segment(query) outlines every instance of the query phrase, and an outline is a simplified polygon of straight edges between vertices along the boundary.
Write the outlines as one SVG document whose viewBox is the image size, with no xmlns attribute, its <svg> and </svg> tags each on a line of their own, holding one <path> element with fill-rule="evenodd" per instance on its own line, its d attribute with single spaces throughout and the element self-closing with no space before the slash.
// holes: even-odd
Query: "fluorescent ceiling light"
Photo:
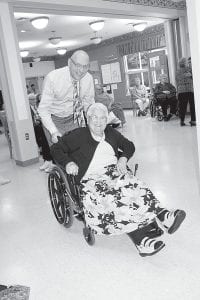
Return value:
<svg viewBox="0 0 200 300">
<path fill-rule="evenodd" d="M 27 50 L 24 50 L 20 51 L 20 56 L 23 57 L 27 57 L 29 55 L 29 51 Z"/>
<path fill-rule="evenodd" d="M 42 59 L 39 57 L 34 57 L 33 60 L 33 62 L 38 62 Z"/>
<path fill-rule="evenodd" d="M 97 44 L 101 43 L 102 39 L 102 37 L 93 37 L 89 39 L 95 44 Z"/>
<path fill-rule="evenodd" d="M 43 16 L 45 17 L 39 17 L 31 19 L 30 21 L 34 28 L 35 27 L 37 29 L 43 29 L 48 25 L 49 19 L 50 18 Z"/>
<path fill-rule="evenodd" d="M 56 49 L 56 50 L 59 55 L 64 55 L 67 51 L 67 50 L 63 48 L 60 48 Z"/>
<path fill-rule="evenodd" d="M 24 50 L 36 47 L 41 45 L 42 43 L 42 41 L 25 41 L 23 42 L 19 42 L 19 48 L 22 50 Z"/>
<path fill-rule="evenodd" d="M 133 25 L 134 30 L 141 32 L 142 31 L 147 27 L 147 23 L 145 22 L 142 23 L 134 24 Z"/>
<path fill-rule="evenodd" d="M 96 21 L 89 23 L 89 24 L 93 31 L 99 31 L 103 29 L 104 25 L 104 21 L 102 20 L 98 21 Z"/>
</svg>

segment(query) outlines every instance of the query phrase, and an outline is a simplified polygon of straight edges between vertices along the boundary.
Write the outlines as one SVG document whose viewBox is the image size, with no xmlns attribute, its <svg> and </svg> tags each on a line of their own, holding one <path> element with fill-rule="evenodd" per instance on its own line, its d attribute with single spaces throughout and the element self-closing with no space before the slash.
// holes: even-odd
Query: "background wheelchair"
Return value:
<svg viewBox="0 0 200 300">
<path fill-rule="evenodd" d="M 154 95 L 156 94 L 151 94 L 150 101 L 150 114 L 152 118 L 157 118 L 158 121 L 163 121 L 164 117 L 161 105 L 160 106 L 159 99 Z M 177 102 L 176 114 L 177 118 L 179 115 L 178 104 Z"/>
<path fill-rule="evenodd" d="M 164 115 L 163 114 L 161 105 L 159 103 L 157 98 L 153 95 L 152 94 L 150 101 L 150 114 L 152 118 L 157 118 L 158 121 L 162 121 L 164 119 Z"/>
<path fill-rule="evenodd" d="M 66 173 L 65 169 L 57 165 L 55 165 L 53 169 L 49 174 L 48 179 L 48 187 L 51 204 L 54 214 L 59 224 L 61 224 L 67 228 L 71 227 L 73 223 L 75 216 L 79 220 L 83 222 L 84 226 L 83 230 L 83 234 L 86 241 L 89 245 L 93 245 L 95 242 L 95 238 L 94 233 L 91 228 L 86 225 L 85 218 L 83 209 L 83 205 L 80 193 L 80 185 L 75 182 L 75 177 Z M 135 176 L 138 168 L 138 164 L 135 164 L 134 174 Z"/>
</svg>

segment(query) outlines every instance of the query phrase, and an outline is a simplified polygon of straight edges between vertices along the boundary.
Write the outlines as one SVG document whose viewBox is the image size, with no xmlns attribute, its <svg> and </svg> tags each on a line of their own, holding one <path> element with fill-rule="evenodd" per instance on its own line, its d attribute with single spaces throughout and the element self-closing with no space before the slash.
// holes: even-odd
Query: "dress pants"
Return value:
<svg viewBox="0 0 200 300">
<path fill-rule="evenodd" d="M 37 145 L 38 143 L 38 147 L 41 147 L 42 150 L 41 154 L 44 160 L 49 161 L 53 160 L 52 159 L 50 152 L 49 144 L 48 143 L 44 132 L 43 127 L 41 123 L 34 125 L 34 129 Z"/>
<path fill-rule="evenodd" d="M 195 109 L 194 98 L 194 93 L 192 92 L 188 92 L 184 93 L 180 93 L 178 94 L 179 110 L 179 114 L 181 122 L 184 122 L 187 108 L 188 101 L 189 102 L 190 108 L 191 117 L 191 121 L 194 122 L 196 121 Z"/>
<path fill-rule="evenodd" d="M 54 123 L 56 127 L 62 135 L 79 127 L 77 121 L 75 124 L 74 122 L 73 115 L 72 115 L 68 117 L 58 117 L 54 115 L 51 115 L 52 120 Z M 51 135 L 49 131 L 44 127 L 43 127 L 49 146 L 52 146 L 53 144 L 52 140 L 51 139 Z"/>
</svg>

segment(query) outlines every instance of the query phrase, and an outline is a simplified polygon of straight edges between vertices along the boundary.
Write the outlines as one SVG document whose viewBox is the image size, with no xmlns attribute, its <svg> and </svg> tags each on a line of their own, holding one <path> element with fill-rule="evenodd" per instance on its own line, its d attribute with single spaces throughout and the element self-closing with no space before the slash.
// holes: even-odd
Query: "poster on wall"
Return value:
<svg viewBox="0 0 200 300">
<path fill-rule="evenodd" d="M 119 62 L 109 64 L 101 65 L 101 69 L 102 73 L 103 84 L 109 84 L 121 82 L 121 77 L 120 66 Z"/>
</svg>

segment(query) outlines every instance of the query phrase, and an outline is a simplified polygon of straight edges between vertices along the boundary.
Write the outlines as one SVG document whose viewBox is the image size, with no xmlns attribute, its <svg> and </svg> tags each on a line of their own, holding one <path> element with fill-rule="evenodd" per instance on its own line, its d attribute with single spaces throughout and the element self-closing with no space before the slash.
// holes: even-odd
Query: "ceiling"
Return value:
<svg viewBox="0 0 200 300">
<path fill-rule="evenodd" d="M 152 26 L 163 22 L 165 20 L 159 19 L 152 20 L 142 19 L 123 19 L 105 18 L 86 16 L 73 16 L 61 15 L 39 14 L 15 12 L 14 14 L 17 28 L 20 50 L 30 50 L 29 57 L 48 56 L 52 56 L 56 55 L 56 48 L 60 47 L 65 48 L 69 51 L 92 44 L 91 38 L 96 35 L 102 37 L 103 41 L 113 37 L 125 34 L 134 31 L 133 26 L 129 23 L 140 23 L 143 21 L 147 22 L 148 26 Z M 45 29 L 41 30 L 36 29 L 31 25 L 30 19 L 40 16 L 49 16 L 49 24 Z M 96 33 L 90 28 L 89 23 L 98 20 L 105 20 L 105 27 L 100 31 Z M 62 37 L 61 42 L 57 45 L 52 45 L 47 39 L 54 36 Z"/>
</svg>

